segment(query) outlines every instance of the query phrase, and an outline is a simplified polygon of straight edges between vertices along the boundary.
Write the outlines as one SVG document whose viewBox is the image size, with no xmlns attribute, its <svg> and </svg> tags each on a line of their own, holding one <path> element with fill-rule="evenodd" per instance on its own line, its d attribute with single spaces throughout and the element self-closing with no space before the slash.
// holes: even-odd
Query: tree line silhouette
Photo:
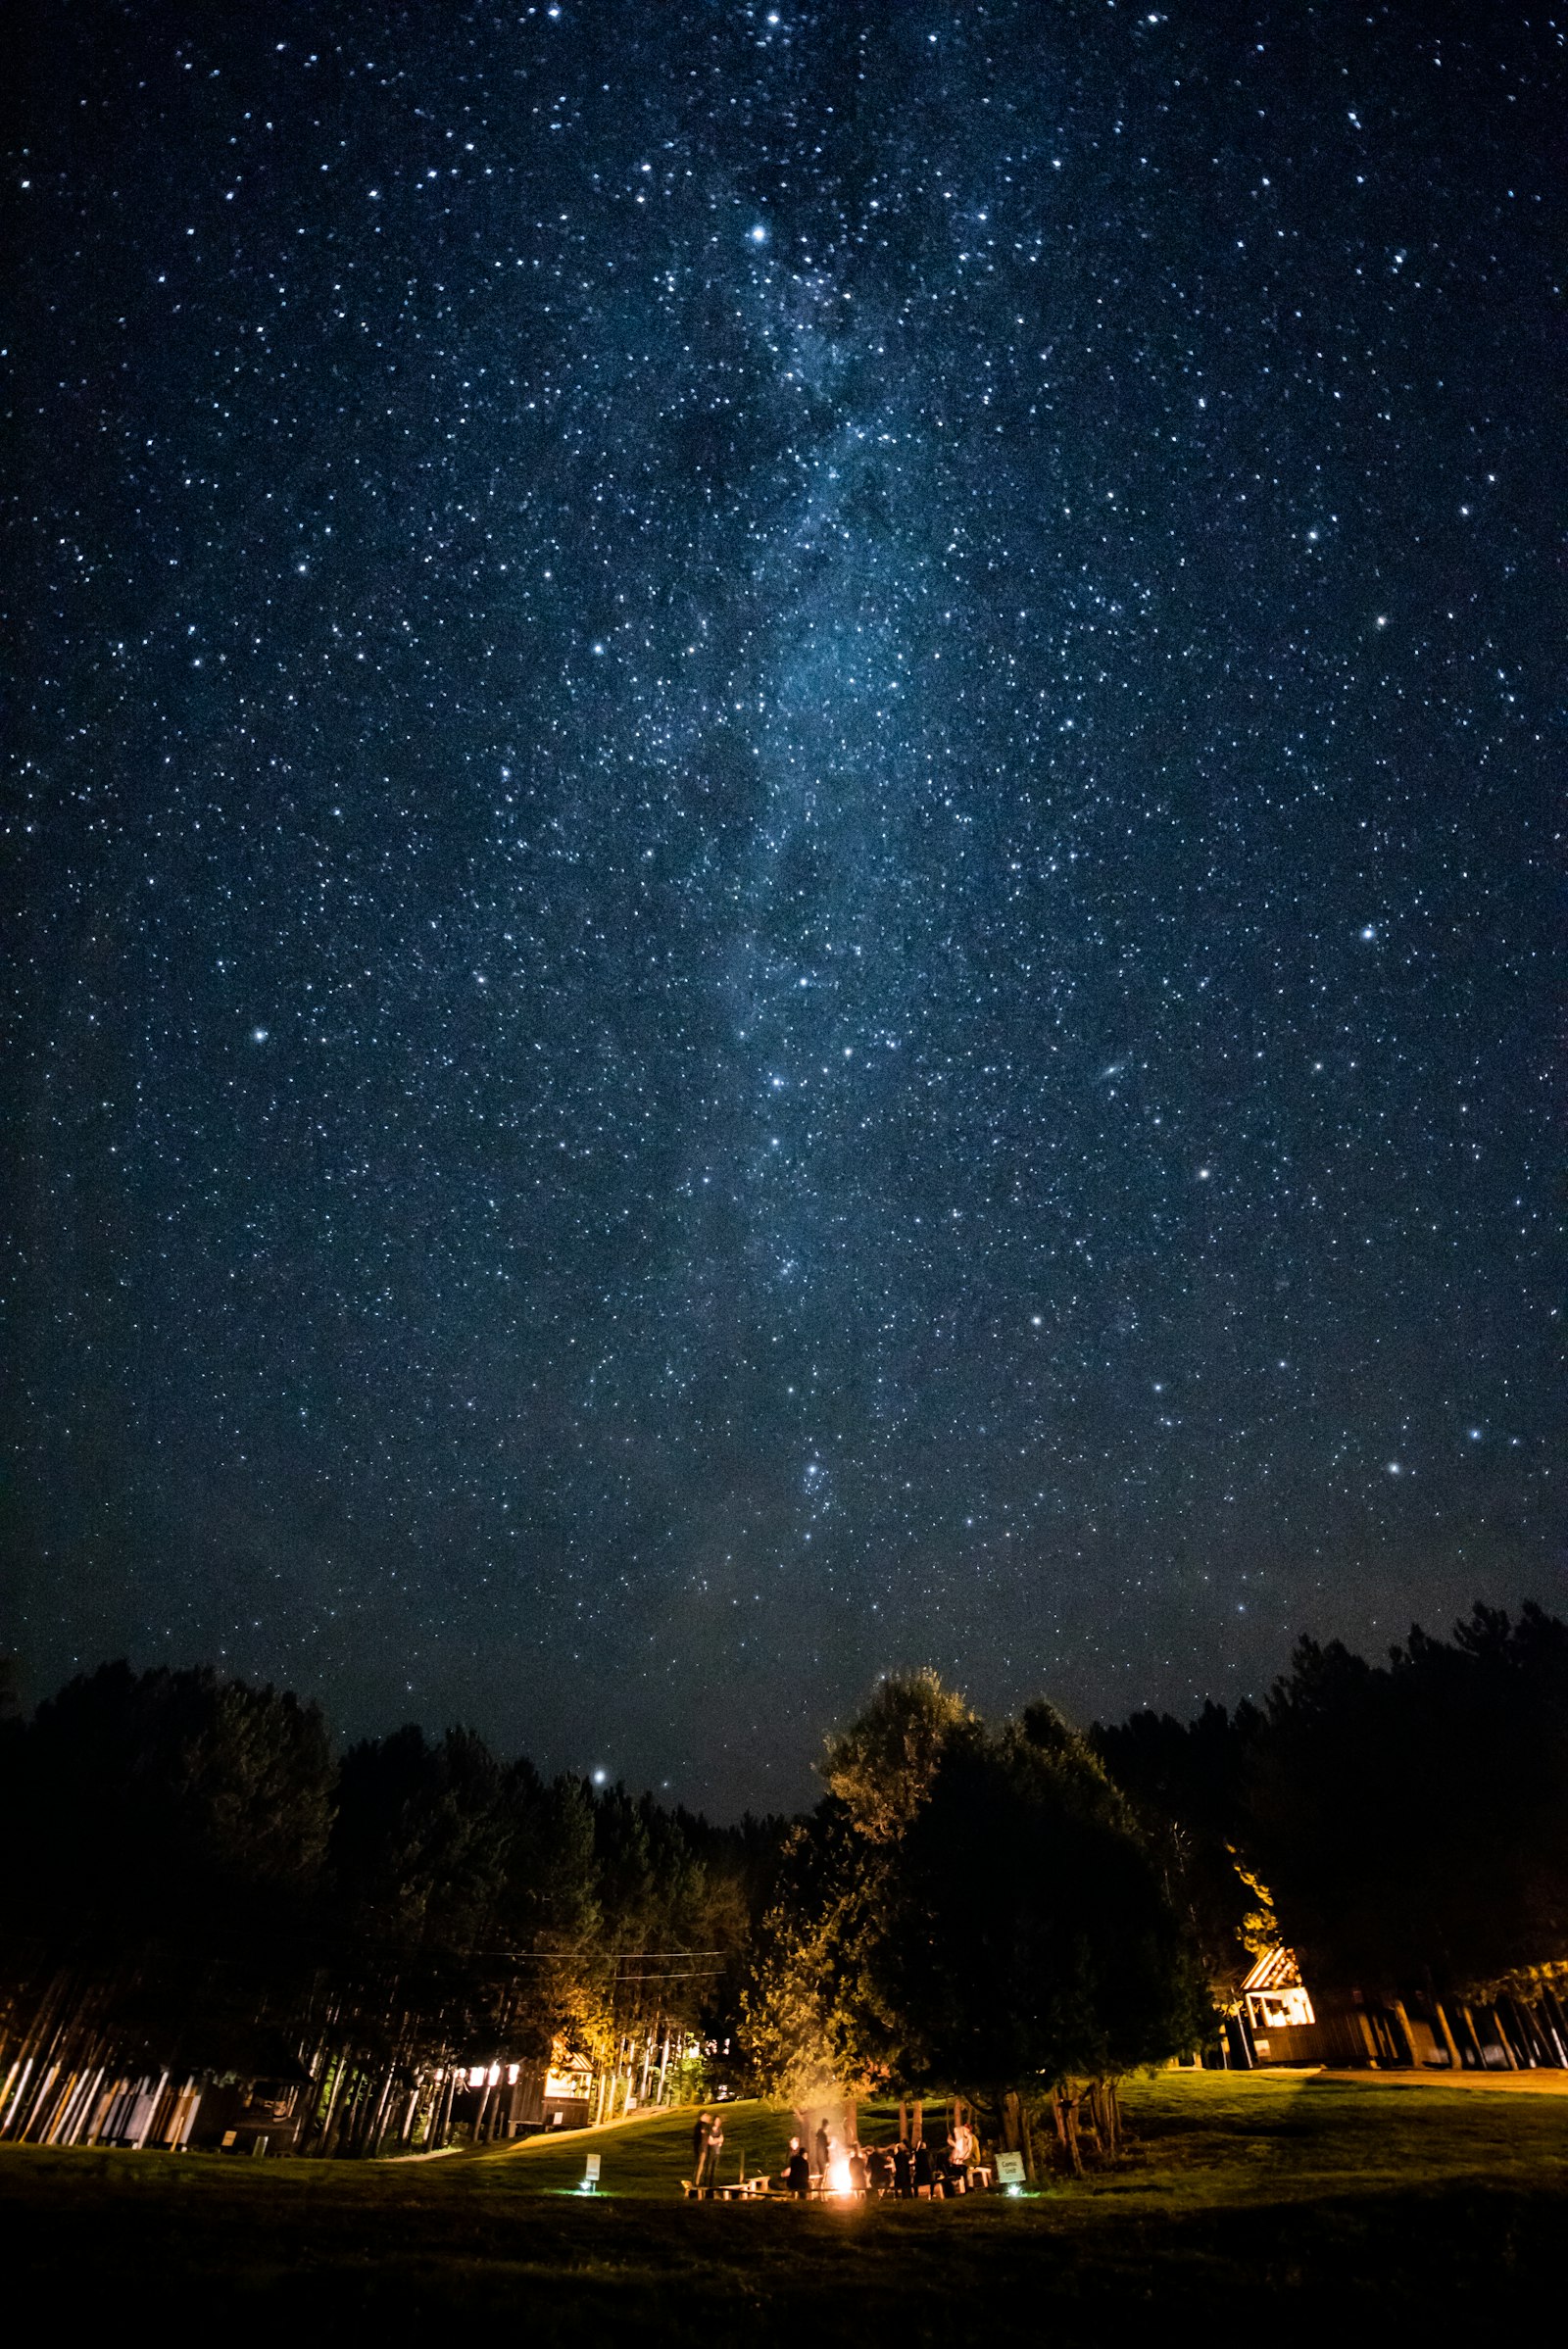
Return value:
<svg viewBox="0 0 1568 2349">
<path fill-rule="evenodd" d="M 338 1751 L 316 1706 L 211 1672 L 103 1666 L 0 1728 L 0 1797 L 10 1832 L 0 1918 L 0 2135 L 36 2141 L 183 2142 L 202 2098 L 272 2082 L 294 2151 L 345 2155 L 421 2149 L 525 2126 L 518 2069 L 573 2058 L 597 2118 L 726 2083 L 811 2103 L 830 2091 L 960 2095 L 1030 2163 L 1114 2153 L 1121 2126 L 1114 2082 L 1138 2066 L 1218 2050 L 1250 1968 L 1276 1942 L 1294 1948 L 1316 1997 L 1357 2002 L 1369 2060 L 1564 2063 L 1568 2050 L 1568 1625 L 1530 1604 L 1515 1618 L 1479 1605 L 1446 1641 L 1416 1631 L 1380 1665 L 1304 1639 L 1264 1701 L 1075 1731 L 1045 1701 L 988 1725 L 928 1672 L 887 1681 L 824 1755 L 822 1798 L 808 1817 L 716 1826 L 689 1811 L 499 1759 L 473 1732 L 408 1729 Z"/>
</svg>

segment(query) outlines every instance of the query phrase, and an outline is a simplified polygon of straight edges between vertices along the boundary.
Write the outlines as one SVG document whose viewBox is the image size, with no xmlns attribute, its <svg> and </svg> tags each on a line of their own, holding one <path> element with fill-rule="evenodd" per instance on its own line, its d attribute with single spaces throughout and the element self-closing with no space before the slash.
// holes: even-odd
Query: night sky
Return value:
<svg viewBox="0 0 1568 2349">
<path fill-rule="evenodd" d="M 24 8 L 12 451 L 12 1130 L 18 1154 L 6 1625 L 34 1697 L 102 1656 L 216 1662 L 317 1693 L 348 1732 L 463 1718 L 549 1768 L 598 1766 L 723 1810 L 805 1799 L 821 1735 L 886 1670 L 929 1660 L 989 1710 L 1048 1689 L 1080 1718 L 1262 1689 L 1302 1629 L 1373 1648 L 1486 1599 L 1564 1597 L 1552 1481 L 1561 1261 L 1551 1227 L 1564 419 L 1551 330 L 1561 257 L 1561 35 L 1532 7 L 1029 4 L 166 7 Z"/>
</svg>

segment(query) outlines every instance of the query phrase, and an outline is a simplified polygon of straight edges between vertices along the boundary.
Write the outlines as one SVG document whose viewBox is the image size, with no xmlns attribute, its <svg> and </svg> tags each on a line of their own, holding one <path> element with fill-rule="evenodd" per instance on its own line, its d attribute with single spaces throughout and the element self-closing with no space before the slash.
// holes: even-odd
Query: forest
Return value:
<svg viewBox="0 0 1568 2349">
<path fill-rule="evenodd" d="M 928 1671 L 884 1681 L 819 1758 L 820 1799 L 808 1815 L 716 1825 L 682 1808 L 501 1758 L 471 1730 L 416 1728 L 341 1748 L 315 1705 L 207 1670 L 99 1668 L 0 1726 L 0 1794 L 9 1831 L 0 1921 L 0 2138 L 48 2143 L 207 2144 L 346 2158 L 430 2150 L 567 2123 L 713 2095 L 764 2092 L 801 2108 L 828 2094 L 961 2095 L 1000 2141 L 1073 2167 L 1115 2152 L 1118 2080 L 1149 2065 L 1256 2061 L 1238 2017 L 1248 1974 L 1269 1950 L 1289 1948 L 1321 2008 L 1356 2017 L 1369 2062 L 1568 2062 L 1568 1625 L 1529 1603 L 1514 1617 L 1479 1604 L 1446 1640 L 1415 1630 L 1380 1663 L 1303 1639 L 1264 1701 L 1075 1729 L 1045 1698 L 989 1724 Z"/>
</svg>

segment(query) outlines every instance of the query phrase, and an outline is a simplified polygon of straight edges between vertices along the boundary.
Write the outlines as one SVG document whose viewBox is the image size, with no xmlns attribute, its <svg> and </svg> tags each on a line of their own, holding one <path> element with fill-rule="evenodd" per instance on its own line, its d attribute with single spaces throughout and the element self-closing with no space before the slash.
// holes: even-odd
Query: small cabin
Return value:
<svg viewBox="0 0 1568 2349">
<path fill-rule="evenodd" d="M 1239 1997 L 1252 2050 L 1261 2063 L 1285 2065 L 1322 2062 L 1324 2056 L 1313 2004 L 1293 1952 L 1281 1943 L 1261 1955 L 1240 1987 Z"/>
</svg>

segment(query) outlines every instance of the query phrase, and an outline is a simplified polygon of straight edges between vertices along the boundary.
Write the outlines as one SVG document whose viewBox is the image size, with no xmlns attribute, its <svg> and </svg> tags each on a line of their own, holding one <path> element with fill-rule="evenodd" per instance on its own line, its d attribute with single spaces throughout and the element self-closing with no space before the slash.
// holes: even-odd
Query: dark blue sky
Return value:
<svg viewBox="0 0 1568 2349">
<path fill-rule="evenodd" d="M 548 1766 L 600 1764 L 719 1807 L 800 1798 L 819 1737 L 881 1670 L 929 1659 L 989 1709 L 1047 1689 L 1080 1716 L 1261 1688 L 1303 1628 L 1373 1646 L 1487 1599 L 1563 1596 L 1550 1478 L 1560 1270 L 1548 1235 L 1562 487 L 1549 155 L 1564 101 L 1558 36 L 1517 8 L 564 5 L 555 8 L 35 9 L 16 205 L 21 209 L 12 881 L 22 906 L 11 1083 L 20 1147 L 9 1625 L 34 1695 L 99 1656 L 217 1660 L 318 1693 L 348 1729 L 463 1717 Z"/>
</svg>

